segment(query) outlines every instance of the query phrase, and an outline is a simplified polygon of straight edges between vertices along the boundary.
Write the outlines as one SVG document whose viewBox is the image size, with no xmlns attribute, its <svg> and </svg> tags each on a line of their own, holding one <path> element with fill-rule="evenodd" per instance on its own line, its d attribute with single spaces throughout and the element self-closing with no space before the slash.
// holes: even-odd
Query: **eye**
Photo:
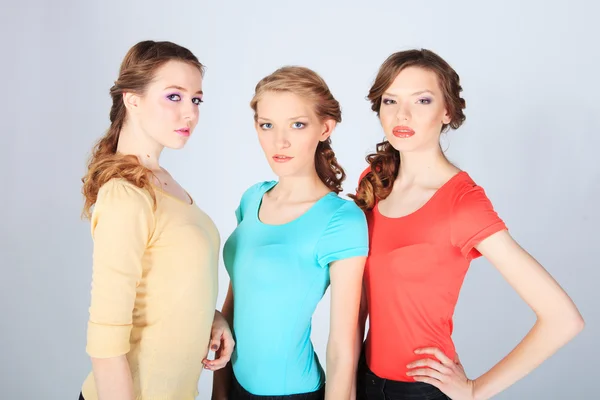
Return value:
<svg viewBox="0 0 600 400">
<path fill-rule="evenodd" d="M 272 124 L 270 123 L 262 123 L 264 124 L 260 124 L 260 126 L 263 130 L 267 130 L 272 128 Z"/>
<path fill-rule="evenodd" d="M 422 98 L 417 101 L 418 104 L 429 104 L 433 101 L 429 98 Z"/>
<path fill-rule="evenodd" d="M 295 129 L 301 129 L 305 127 L 306 125 L 304 123 L 300 122 L 296 122 L 292 124 L 292 127 Z"/>
<path fill-rule="evenodd" d="M 181 99 L 181 97 L 177 94 L 170 94 L 172 95 L 168 95 L 167 98 L 172 101 L 180 101 Z"/>
<path fill-rule="evenodd" d="M 193 98 L 192 101 L 194 104 L 199 105 L 204 102 L 203 101 L 201 98 L 195 97 L 197 98 Z"/>
<path fill-rule="evenodd" d="M 396 101 L 391 99 L 382 99 L 382 103 L 386 105 L 395 104 L 396 104 Z"/>
</svg>

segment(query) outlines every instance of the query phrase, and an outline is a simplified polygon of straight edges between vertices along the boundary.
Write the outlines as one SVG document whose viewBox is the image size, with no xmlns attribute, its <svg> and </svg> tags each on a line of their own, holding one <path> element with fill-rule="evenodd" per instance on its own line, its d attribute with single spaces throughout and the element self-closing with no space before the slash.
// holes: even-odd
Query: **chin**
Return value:
<svg viewBox="0 0 600 400">
<path fill-rule="evenodd" d="M 174 140 L 170 140 L 167 142 L 163 143 L 163 146 L 167 148 L 176 150 L 181 149 L 186 145 L 189 138 L 190 137 L 186 138 L 178 138 Z"/>
<path fill-rule="evenodd" d="M 409 152 L 416 149 L 419 144 L 415 136 L 408 138 L 398 138 L 394 136 L 387 136 L 387 139 L 394 149 L 400 152 Z"/>
<path fill-rule="evenodd" d="M 415 135 L 409 138 L 399 138 L 393 135 L 386 135 L 386 139 L 392 146 L 396 150 L 403 153 L 407 153 L 417 151 L 421 151 L 430 149 L 434 149 L 439 147 L 439 142 L 431 141 L 424 141 L 422 137 Z"/>
<path fill-rule="evenodd" d="M 269 164 L 274 174 L 278 176 L 279 178 L 284 177 L 294 176 L 295 175 L 299 172 L 297 167 L 290 165 L 281 164 L 273 162 L 269 162 Z"/>
</svg>

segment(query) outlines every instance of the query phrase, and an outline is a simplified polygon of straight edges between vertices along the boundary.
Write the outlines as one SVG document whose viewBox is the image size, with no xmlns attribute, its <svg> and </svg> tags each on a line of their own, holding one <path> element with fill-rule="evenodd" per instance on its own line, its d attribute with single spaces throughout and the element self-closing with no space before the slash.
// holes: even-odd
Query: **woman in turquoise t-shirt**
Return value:
<svg viewBox="0 0 600 400">
<path fill-rule="evenodd" d="M 215 373 L 213 392 L 214 399 L 281 399 L 350 399 L 356 357 L 354 347 L 364 265 L 368 251 L 368 232 L 364 213 L 352 202 L 338 196 L 345 173 L 338 163 L 331 147 L 330 135 L 341 118 L 340 108 L 324 81 L 314 72 L 304 67 L 283 67 L 259 82 L 251 102 L 260 144 L 278 180 L 258 183 L 246 190 L 236 211 L 238 226 L 224 244 L 223 259 L 230 278 L 230 285 L 222 312 L 233 328 L 236 344 L 230 368 Z M 331 282 L 331 321 L 327 352 L 327 374 L 323 370 L 310 340 L 312 314 Z"/>
</svg>

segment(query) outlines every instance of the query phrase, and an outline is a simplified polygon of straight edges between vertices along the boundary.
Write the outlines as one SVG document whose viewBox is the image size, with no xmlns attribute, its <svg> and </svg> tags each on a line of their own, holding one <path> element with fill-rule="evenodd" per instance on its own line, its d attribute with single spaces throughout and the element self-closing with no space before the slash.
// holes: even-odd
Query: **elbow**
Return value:
<svg viewBox="0 0 600 400">
<path fill-rule="evenodd" d="M 580 333 L 585 327 L 585 322 L 580 312 L 579 312 L 573 303 L 569 310 L 562 313 L 561 324 L 564 328 L 564 329 L 570 333 L 570 338 L 574 337 Z"/>
<path fill-rule="evenodd" d="M 566 337 L 568 342 L 570 340 L 579 334 L 583 330 L 585 326 L 585 322 L 583 318 L 579 312 L 574 312 L 565 316 L 559 321 L 561 329 Z"/>
<path fill-rule="evenodd" d="M 573 336 L 575 336 L 581 332 L 584 329 L 585 325 L 585 321 L 582 316 L 579 312 L 575 312 L 573 316 L 570 318 L 569 322 L 569 326 L 572 332 L 573 332 Z"/>
<path fill-rule="evenodd" d="M 540 318 L 540 321 L 548 321 L 547 325 L 551 325 L 552 332 L 560 332 L 565 341 L 568 342 L 580 333 L 585 328 L 585 322 L 579 311 L 574 306 L 568 310 L 562 312 L 556 313 L 548 318 Z"/>
<path fill-rule="evenodd" d="M 574 338 L 583 330 L 585 326 L 585 322 L 582 316 L 577 312 L 572 315 L 564 319 L 562 326 L 564 330 L 565 340 L 567 342 L 571 341 Z"/>
</svg>

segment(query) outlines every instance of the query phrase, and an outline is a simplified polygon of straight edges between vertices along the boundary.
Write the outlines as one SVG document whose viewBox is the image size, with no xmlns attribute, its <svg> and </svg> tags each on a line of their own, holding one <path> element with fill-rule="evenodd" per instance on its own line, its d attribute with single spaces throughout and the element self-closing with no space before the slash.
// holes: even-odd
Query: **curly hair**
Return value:
<svg viewBox="0 0 600 400">
<path fill-rule="evenodd" d="M 371 103 L 371 109 L 379 116 L 380 109 L 383 95 L 401 71 L 408 67 L 418 67 L 431 71 L 436 74 L 448 113 L 451 118 L 450 123 L 442 126 L 442 133 L 450 128 L 458 129 L 466 119 L 463 109 L 467 106 L 460 94 L 462 90 L 459 76 L 449 64 L 437 54 L 427 49 L 413 49 L 392 54 L 383 63 L 369 92 L 368 97 Z M 377 199 L 386 199 L 391 192 L 394 182 L 397 177 L 400 165 L 400 153 L 388 141 L 384 140 L 376 145 L 376 152 L 366 156 L 366 160 L 369 165 L 369 169 L 360 180 L 356 194 L 349 195 L 362 210 L 369 210 L 373 208 Z"/>
</svg>

